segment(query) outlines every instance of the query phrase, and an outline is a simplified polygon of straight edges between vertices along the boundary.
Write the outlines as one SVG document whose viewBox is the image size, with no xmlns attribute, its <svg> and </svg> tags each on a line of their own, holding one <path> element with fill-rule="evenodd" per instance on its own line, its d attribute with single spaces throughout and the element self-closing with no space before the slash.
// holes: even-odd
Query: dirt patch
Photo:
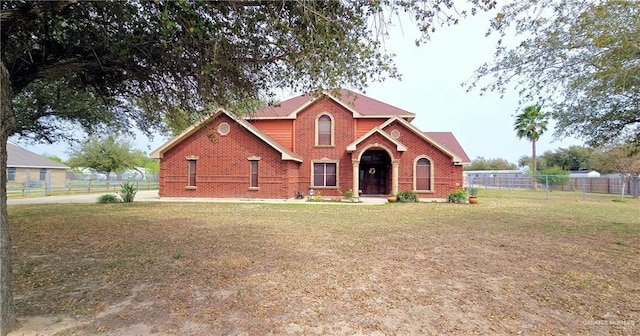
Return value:
<svg viewBox="0 0 640 336">
<path fill-rule="evenodd" d="M 13 335 L 26 335 L 28 325 L 40 335 L 200 335 L 204 334 L 271 335 L 508 334 L 638 334 L 640 299 L 640 237 L 634 205 L 602 204 L 574 204 L 570 213 L 554 205 L 544 207 L 541 216 L 539 204 L 522 202 L 516 207 L 486 200 L 477 207 L 440 204 L 390 205 L 381 206 L 261 205 L 239 207 L 232 204 L 152 204 L 106 207 L 99 205 L 28 206 L 11 208 L 10 214 L 15 246 L 16 302 L 19 316 L 49 316 L 37 324 L 37 318 L 22 319 L 22 329 Z M 606 216 L 593 215 L 590 210 L 611 212 Z"/>
</svg>

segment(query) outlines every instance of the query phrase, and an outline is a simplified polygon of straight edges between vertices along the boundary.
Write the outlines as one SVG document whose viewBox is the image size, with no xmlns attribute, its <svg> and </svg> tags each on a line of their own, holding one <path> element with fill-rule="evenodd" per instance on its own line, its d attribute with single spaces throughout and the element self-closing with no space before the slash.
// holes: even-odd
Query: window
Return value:
<svg viewBox="0 0 640 336">
<path fill-rule="evenodd" d="M 15 167 L 9 167 L 11 168 L 7 168 L 7 180 L 10 181 L 15 181 L 16 169 Z"/>
<path fill-rule="evenodd" d="M 258 162 L 260 161 L 255 160 L 251 160 L 253 161 L 250 161 L 251 166 L 250 177 L 250 188 L 253 189 L 257 189 L 258 187 Z"/>
<path fill-rule="evenodd" d="M 431 163 L 429 159 L 425 158 L 421 158 L 417 160 L 415 168 L 415 190 L 431 190 Z"/>
<path fill-rule="evenodd" d="M 230 131 L 230 126 L 227 122 L 223 122 L 218 125 L 218 133 L 221 135 L 227 135 Z"/>
<path fill-rule="evenodd" d="M 317 120 L 317 141 L 316 145 L 321 146 L 333 146 L 333 126 L 332 119 L 329 115 L 323 114 Z"/>
<path fill-rule="evenodd" d="M 333 187 L 337 186 L 337 163 L 313 163 L 313 186 L 318 187 Z"/>
<path fill-rule="evenodd" d="M 46 180 L 46 176 L 47 170 L 46 168 L 41 168 L 39 174 L 39 179 L 40 181 L 44 181 Z"/>
<path fill-rule="evenodd" d="M 187 158 L 188 162 L 188 183 L 187 187 L 190 188 L 195 188 L 196 186 L 196 167 L 197 159 L 191 158 Z"/>
</svg>

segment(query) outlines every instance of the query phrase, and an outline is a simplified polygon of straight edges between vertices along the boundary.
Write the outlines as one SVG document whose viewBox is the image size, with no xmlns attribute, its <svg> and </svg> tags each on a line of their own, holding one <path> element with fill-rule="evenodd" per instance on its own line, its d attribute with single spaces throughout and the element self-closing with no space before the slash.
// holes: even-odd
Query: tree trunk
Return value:
<svg viewBox="0 0 640 336">
<path fill-rule="evenodd" d="M 8 71 L 3 62 L 0 61 L 0 335 L 4 336 L 16 327 L 16 321 L 13 304 L 13 295 L 11 281 L 12 277 L 11 266 L 11 244 L 7 208 L 7 143 L 9 135 L 13 134 L 15 125 L 15 121 L 12 109 L 12 89 Z"/>
<path fill-rule="evenodd" d="M 533 179 L 532 188 L 533 190 L 537 190 L 537 182 L 536 178 L 537 172 L 536 150 L 536 141 L 532 139 L 532 175 Z"/>
</svg>

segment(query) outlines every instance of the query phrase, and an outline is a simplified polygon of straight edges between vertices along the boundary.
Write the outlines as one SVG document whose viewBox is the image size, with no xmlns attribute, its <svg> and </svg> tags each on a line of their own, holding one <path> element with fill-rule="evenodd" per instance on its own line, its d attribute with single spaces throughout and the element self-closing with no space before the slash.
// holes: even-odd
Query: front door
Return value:
<svg viewBox="0 0 640 336">
<path fill-rule="evenodd" d="M 359 186 L 362 194 L 369 195 L 386 195 L 390 191 L 389 184 L 389 180 L 390 158 L 386 151 L 382 150 L 367 150 L 362 156 L 360 160 L 359 173 Z"/>
<path fill-rule="evenodd" d="M 386 166 L 382 165 L 365 164 L 360 166 L 360 174 L 361 178 L 360 185 L 363 189 L 362 190 L 363 194 L 376 195 L 387 194 L 386 186 L 387 182 Z"/>
</svg>

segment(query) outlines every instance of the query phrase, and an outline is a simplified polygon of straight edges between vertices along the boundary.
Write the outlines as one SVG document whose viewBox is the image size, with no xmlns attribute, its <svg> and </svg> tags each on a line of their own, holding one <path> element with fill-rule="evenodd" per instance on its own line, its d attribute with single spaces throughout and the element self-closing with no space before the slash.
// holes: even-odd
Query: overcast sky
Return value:
<svg viewBox="0 0 640 336">
<path fill-rule="evenodd" d="M 484 37 L 490 15 L 484 14 L 462 20 L 459 25 L 440 28 L 432 37 L 431 41 L 418 47 L 413 43 L 416 32 L 412 22 L 402 22 L 402 30 L 397 23 L 391 37 L 386 43 L 386 48 L 396 54 L 396 64 L 402 76 L 402 81 L 390 79 L 382 83 L 372 83 L 366 91 L 365 95 L 417 114 L 413 124 L 423 131 L 452 131 L 471 159 L 479 157 L 492 158 L 503 158 L 514 163 L 523 155 L 532 155 L 529 141 L 517 139 L 513 130 L 513 115 L 517 108 L 517 95 L 512 91 L 501 99 L 498 94 L 490 93 L 481 97 L 478 91 L 467 92 L 460 84 L 470 78 L 476 68 L 486 62 L 491 61 L 495 46 L 495 38 Z M 538 153 L 582 144 L 579 140 L 569 138 L 554 140 L 552 128 L 540 138 L 537 146 Z M 45 145 L 18 144 L 38 154 L 47 153 L 67 158 L 68 145 L 64 144 Z M 163 144 L 167 140 L 157 135 L 152 141 L 141 135 L 132 141 L 135 147 L 150 152 Z M 292 97 L 283 95 L 281 101 Z"/>
</svg>

